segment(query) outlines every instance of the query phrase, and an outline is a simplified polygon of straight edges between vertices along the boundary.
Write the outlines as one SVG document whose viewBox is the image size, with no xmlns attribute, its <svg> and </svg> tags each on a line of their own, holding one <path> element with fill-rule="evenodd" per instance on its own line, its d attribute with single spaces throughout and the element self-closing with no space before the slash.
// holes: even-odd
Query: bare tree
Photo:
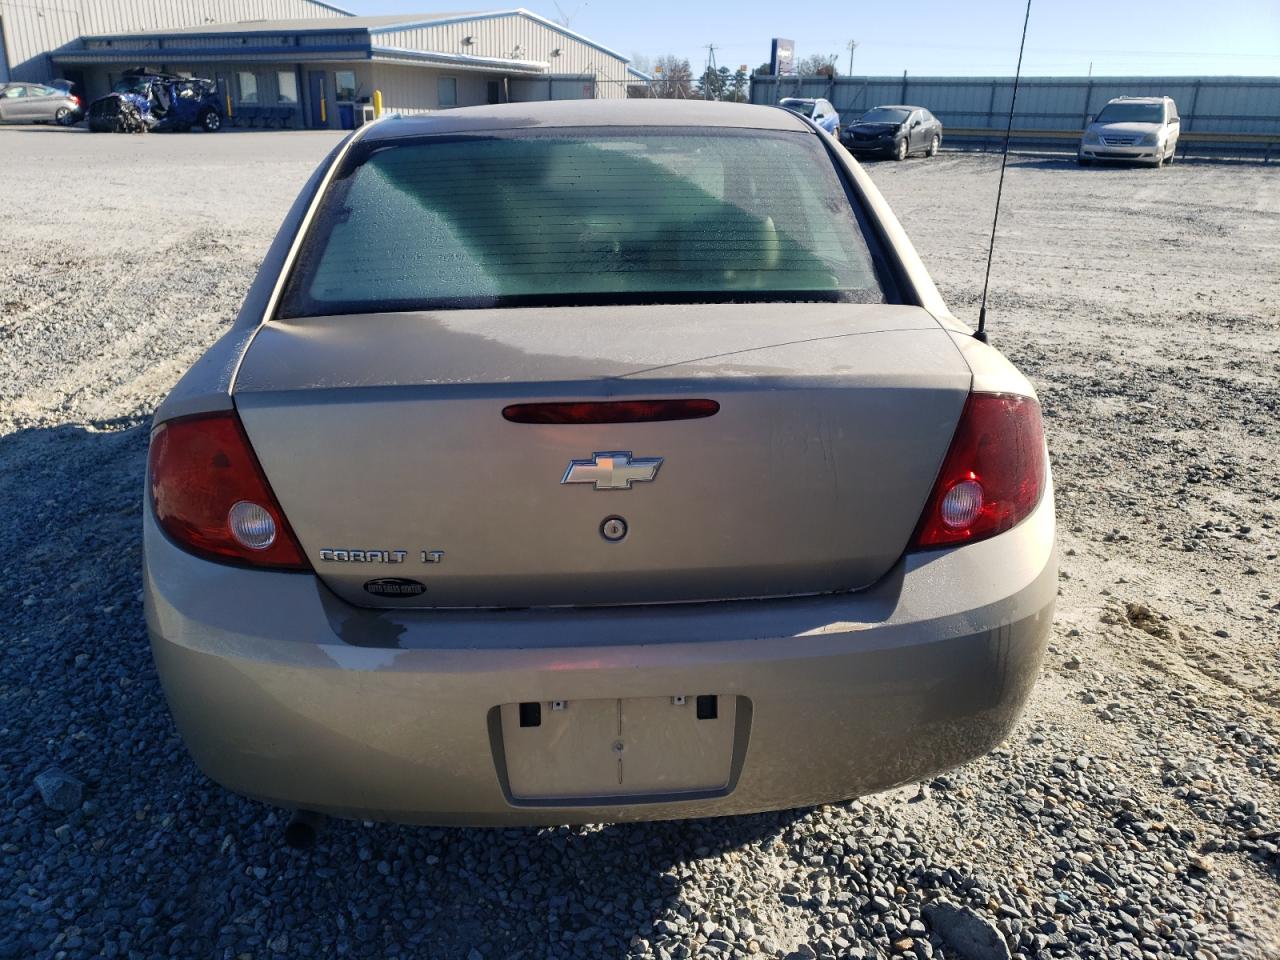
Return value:
<svg viewBox="0 0 1280 960">
<path fill-rule="evenodd" d="M 679 99 L 691 98 L 693 92 L 692 73 L 689 60 L 668 54 L 655 59 L 653 64 L 651 89 L 657 98 Z"/>
<path fill-rule="evenodd" d="M 816 54 L 805 57 L 796 64 L 796 73 L 801 76 L 826 76 L 831 77 L 837 74 L 836 68 L 837 54 L 831 54 L 823 55 Z"/>
</svg>

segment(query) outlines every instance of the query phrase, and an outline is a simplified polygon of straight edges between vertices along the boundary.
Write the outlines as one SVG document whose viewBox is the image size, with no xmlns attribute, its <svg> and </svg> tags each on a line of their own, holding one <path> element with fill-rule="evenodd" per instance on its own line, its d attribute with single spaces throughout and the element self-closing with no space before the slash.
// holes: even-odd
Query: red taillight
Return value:
<svg viewBox="0 0 1280 960">
<path fill-rule="evenodd" d="M 265 567 L 304 569 L 310 568 L 264 476 L 236 414 L 230 411 L 171 420 L 160 425 L 152 432 L 148 466 L 148 484 L 152 507 L 162 528 L 176 543 L 192 552 L 215 559 Z"/>
<path fill-rule="evenodd" d="M 974 393 L 968 397 L 953 439 L 912 542 L 912 548 L 942 547 L 984 539 L 1008 530 L 1027 517 L 1037 505 L 1044 489 L 1046 470 L 1042 422 L 1038 403 L 1034 399 L 1015 395 Z"/>
<path fill-rule="evenodd" d="M 710 417 L 720 410 L 719 402 L 708 399 L 659 399 L 655 400 L 560 402 L 525 403 L 506 406 L 502 411 L 504 418 L 511 422 L 535 424 L 607 424 L 683 420 Z"/>
</svg>

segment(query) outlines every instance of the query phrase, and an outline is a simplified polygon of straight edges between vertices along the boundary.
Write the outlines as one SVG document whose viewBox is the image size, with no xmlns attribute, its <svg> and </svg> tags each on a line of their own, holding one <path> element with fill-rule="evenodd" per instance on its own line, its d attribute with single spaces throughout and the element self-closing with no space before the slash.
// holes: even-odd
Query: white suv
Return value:
<svg viewBox="0 0 1280 960">
<path fill-rule="evenodd" d="M 1166 162 L 1173 163 L 1180 129 L 1180 120 L 1175 102 L 1170 97 L 1121 97 L 1110 100 L 1085 131 L 1078 152 L 1078 162 L 1084 166 L 1096 160 L 1123 160 L 1144 162 L 1158 168 Z"/>
</svg>

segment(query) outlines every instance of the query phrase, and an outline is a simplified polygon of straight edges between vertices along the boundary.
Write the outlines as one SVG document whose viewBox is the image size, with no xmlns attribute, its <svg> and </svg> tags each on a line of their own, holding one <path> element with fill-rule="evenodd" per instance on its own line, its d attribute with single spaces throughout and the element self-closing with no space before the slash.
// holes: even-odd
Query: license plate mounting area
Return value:
<svg viewBox="0 0 1280 960">
<path fill-rule="evenodd" d="M 555 801 L 578 802 L 609 798 L 651 799 L 726 791 L 732 775 L 739 708 L 737 696 L 709 694 L 680 694 L 658 697 L 534 701 L 499 706 L 502 757 L 509 793 L 514 801 Z"/>
</svg>

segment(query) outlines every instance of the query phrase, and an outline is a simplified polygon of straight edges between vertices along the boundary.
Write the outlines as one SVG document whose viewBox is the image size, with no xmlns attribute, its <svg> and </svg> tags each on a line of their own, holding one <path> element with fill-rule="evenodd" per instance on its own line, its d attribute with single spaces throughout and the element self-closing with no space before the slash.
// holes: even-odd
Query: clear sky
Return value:
<svg viewBox="0 0 1280 960">
<path fill-rule="evenodd" d="M 853 74 L 986 75 L 1012 75 L 1026 0 L 890 0 L 886 2 L 811 0 L 807 2 L 695 0 L 557 0 L 517 0 L 492 4 L 447 0 L 433 9 L 504 9 L 522 5 L 548 18 L 568 17 L 572 29 L 628 56 L 653 58 L 670 53 L 689 58 L 696 76 L 707 59 L 706 44 L 715 44 L 717 63 L 735 69 L 743 63 L 751 70 L 767 60 L 772 36 L 794 39 L 797 59 L 812 54 L 838 54 L 838 71 L 848 73 L 848 40 L 857 40 Z M 1094 75 L 1280 75 L 1280 0 L 1033 0 L 1024 66 L 1024 75 L 1085 75 L 1091 66 Z M 336 4 L 361 14 L 431 11 L 429 0 L 335 0 Z"/>
</svg>

